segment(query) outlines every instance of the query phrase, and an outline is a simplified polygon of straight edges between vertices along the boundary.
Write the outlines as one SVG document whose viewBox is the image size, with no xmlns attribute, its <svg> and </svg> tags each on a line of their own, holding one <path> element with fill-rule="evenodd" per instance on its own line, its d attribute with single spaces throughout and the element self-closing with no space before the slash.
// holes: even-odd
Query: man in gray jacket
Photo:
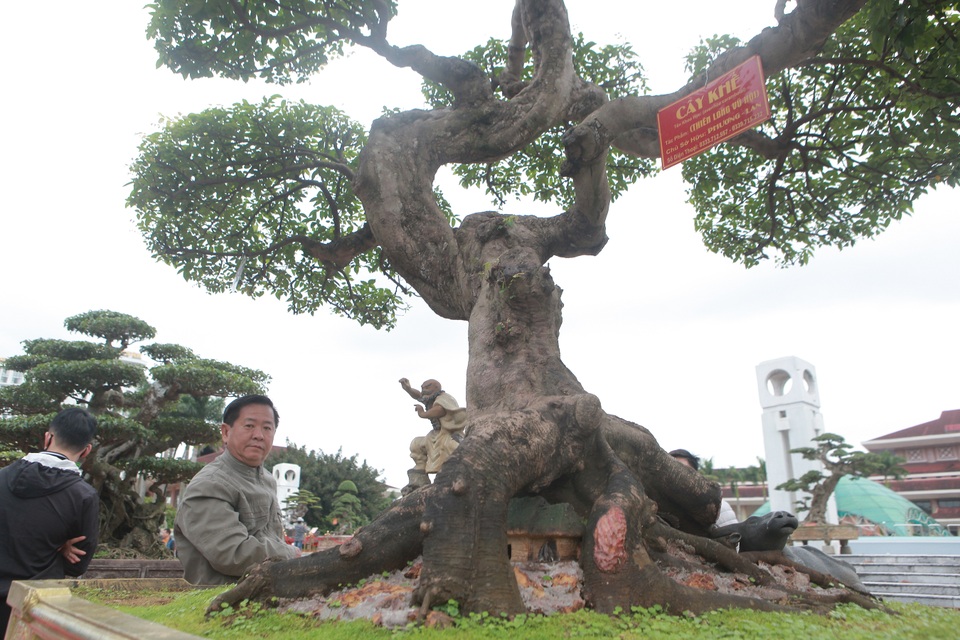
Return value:
<svg viewBox="0 0 960 640">
<path fill-rule="evenodd" d="M 225 409 L 221 431 L 225 449 L 217 459 L 203 468 L 190 482 L 179 501 L 174 531 L 177 542 L 176 554 L 183 566 L 186 581 L 199 585 L 216 585 L 237 582 L 247 569 L 269 558 L 287 559 L 299 556 L 299 550 L 285 543 L 275 479 L 262 466 L 271 449 L 279 418 L 271 400 L 263 395 L 249 395 L 234 400 Z"/>
</svg>

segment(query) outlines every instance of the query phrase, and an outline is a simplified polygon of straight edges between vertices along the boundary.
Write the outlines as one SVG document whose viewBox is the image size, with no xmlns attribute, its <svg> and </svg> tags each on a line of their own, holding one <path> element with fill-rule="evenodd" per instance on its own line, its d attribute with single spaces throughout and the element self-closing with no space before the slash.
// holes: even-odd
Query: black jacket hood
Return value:
<svg viewBox="0 0 960 640">
<path fill-rule="evenodd" d="M 19 460 L 11 465 L 12 471 L 7 484 L 11 493 L 20 498 L 33 498 L 45 496 L 62 490 L 78 482 L 83 482 L 80 474 L 64 469 L 47 466 L 38 462 Z"/>
</svg>

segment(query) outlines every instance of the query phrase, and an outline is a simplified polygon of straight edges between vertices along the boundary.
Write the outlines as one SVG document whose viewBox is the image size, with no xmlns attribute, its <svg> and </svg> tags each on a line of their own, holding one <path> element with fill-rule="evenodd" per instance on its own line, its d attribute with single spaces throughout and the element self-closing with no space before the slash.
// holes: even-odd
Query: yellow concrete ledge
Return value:
<svg viewBox="0 0 960 640">
<path fill-rule="evenodd" d="M 70 589 L 78 584 L 77 580 L 43 580 L 39 581 L 14 581 L 6 600 L 13 610 L 5 636 L 6 640 L 185 640 L 190 639 L 199 640 L 198 636 L 177 631 L 73 596 Z M 154 589 L 188 589 L 193 587 L 181 579 L 154 579 L 146 580 L 104 580 L 105 586 L 132 590 L 148 587 Z M 83 581 L 86 586 L 92 586 L 97 580 Z"/>
</svg>

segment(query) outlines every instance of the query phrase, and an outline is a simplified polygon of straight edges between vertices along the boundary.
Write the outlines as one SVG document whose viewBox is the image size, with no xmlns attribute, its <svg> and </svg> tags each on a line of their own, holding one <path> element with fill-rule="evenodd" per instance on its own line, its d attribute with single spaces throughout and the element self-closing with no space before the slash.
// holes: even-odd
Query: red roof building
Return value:
<svg viewBox="0 0 960 640">
<path fill-rule="evenodd" d="M 950 530 L 953 535 L 960 535 L 960 410 L 943 411 L 938 419 L 903 429 L 862 443 L 867 450 L 873 452 L 889 451 L 905 460 L 902 465 L 907 471 L 907 476 L 900 480 L 872 478 L 909 500 Z M 735 495 L 730 486 L 722 486 L 722 493 L 742 521 L 767 501 L 767 487 L 754 484 L 740 483 Z"/>
<path fill-rule="evenodd" d="M 867 450 L 873 452 L 890 451 L 906 461 L 902 464 L 909 474 L 901 480 L 890 480 L 885 483 L 897 493 L 913 502 L 957 535 L 960 530 L 960 410 L 943 411 L 938 419 L 900 430 L 862 443 Z"/>
</svg>

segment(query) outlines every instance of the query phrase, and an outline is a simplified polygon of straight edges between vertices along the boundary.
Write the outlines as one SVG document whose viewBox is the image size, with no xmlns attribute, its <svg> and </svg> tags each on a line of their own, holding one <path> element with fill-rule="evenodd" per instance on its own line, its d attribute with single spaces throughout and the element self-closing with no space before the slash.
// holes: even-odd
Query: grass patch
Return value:
<svg viewBox="0 0 960 640">
<path fill-rule="evenodd" d="M 227 610 L 207 620 L 203 614 L 211 599 L 224 589 L 119 594 L 111 590 L 80 588 L 74 592 L 76 596 L 113 607 L 126 613 L 204 638 L 294 640 L 322 638 L 326 640 L 466 640 L 544 640 L 594 638 L 617 638 L 621 640 L 640 640 L 792 638 L 799 640 L 929 640 L 956 637 L 960 624 L 960 610 L 894 603 L 889 605 L 898 615 L 865 610 L 853 605 L 842 605 L 830 615 L 765 613 L 746 610 L 727 610 L 696 616 L 669 616 L 656 607 L 609 616 L 587 611 L 551 616 L 519 616 L 511 620 L 485 615 L 454 616 L 454 626 L 446 629 L 430 629 L 412 625 L 402 629 L 385 629 L 364 621 L 340 622 L 319 621 L 307 616 L 289 613 L 281 614 L 255 603 Z"/>
</svg>

